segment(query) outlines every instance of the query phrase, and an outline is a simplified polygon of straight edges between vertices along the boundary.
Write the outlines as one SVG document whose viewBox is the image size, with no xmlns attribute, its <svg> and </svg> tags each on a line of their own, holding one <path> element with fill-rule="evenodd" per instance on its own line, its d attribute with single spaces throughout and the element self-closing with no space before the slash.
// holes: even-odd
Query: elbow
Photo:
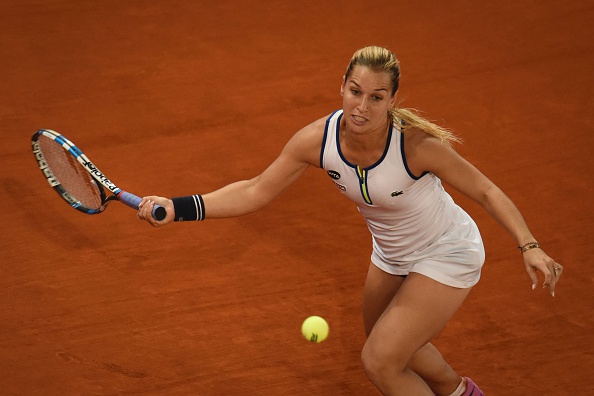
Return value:
<svg viewBox="0 0 594 396">
<path fill-rule="evenodd" d="M 257 178 L 248 181 L 249 185 L 247 191 L 248 198 L 247 200 L 250 204 L 250 212 L 255 212 L 265 207 L 272 201 L 273 197 L 268 195 L 261 187 L 257 182 Z"/>
<path fill-rule="evenodd" d="M 498 187 L 492 184 L 486 188 L 481 190 L 480 194 L 475 199 L 479 204 L 489 211 L 493 207 L 495 202 L 500 199 L 502 192 Z"/>
</svg>

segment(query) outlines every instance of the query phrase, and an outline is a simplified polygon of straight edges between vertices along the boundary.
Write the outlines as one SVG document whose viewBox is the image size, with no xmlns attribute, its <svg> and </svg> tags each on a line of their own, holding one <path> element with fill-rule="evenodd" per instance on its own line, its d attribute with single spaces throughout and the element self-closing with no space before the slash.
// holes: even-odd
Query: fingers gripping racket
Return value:
<svg viewBox="0 0 594 396">
<path fill-rule="evenodd" d="M 71 206 L 78 210 L 88 214 L 97 214 L 103 212 L 110 201 L 117 200 L 134 209 L 138 209 L 141 198 L 119 188 L 104 175 L 73 143 L 63 136 L 52 130 L 43 129 L 36 132 L 32 138 L 32 149 L 39 166 L 51 187 Z M 152 214 L 157 221 L 165 218 L 166 212 L 164 207 L 155 204 Z"/>
</svg>

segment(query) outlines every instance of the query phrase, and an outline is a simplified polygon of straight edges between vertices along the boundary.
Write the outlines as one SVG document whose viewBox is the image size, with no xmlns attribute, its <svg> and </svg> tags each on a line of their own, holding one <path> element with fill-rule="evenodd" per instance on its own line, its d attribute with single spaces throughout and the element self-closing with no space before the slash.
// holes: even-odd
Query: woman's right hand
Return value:
<svg viewBox="0 0 594 396">
<path fill-rule="evenodd" d="M 174 220 L 175 212 L 172 200 L 163 197 L 155 196 L 147 196 L 142 198 L 137 215 L 139 219 L 148 221 L 152 226 L 159 227 L 168 224 Z M 166 216 L 163 220 L 159 221 L 153 218 L 152 213 L 155 203 L 165 208 L 166 212 Z"/>
</svg>

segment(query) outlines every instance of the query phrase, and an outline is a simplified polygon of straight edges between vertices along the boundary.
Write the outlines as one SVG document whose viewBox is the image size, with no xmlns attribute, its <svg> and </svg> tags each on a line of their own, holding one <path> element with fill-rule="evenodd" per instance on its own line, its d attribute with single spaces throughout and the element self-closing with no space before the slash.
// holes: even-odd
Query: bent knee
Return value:
<svg viewBox="0 0 594 396">
<path fill-rule="evenodd" d="M 387 350 L 384 346 L 368 341 L 361 352 L 361 359 L 364 370 L 369 379 L 375 383 L 381 383 L 388 379 L 393 377 L 396 373 L 404 371 L 407 367 L 410 356 L 406 356 L 403 350 L 398 349 L 392 350 Z"/>
</svg>

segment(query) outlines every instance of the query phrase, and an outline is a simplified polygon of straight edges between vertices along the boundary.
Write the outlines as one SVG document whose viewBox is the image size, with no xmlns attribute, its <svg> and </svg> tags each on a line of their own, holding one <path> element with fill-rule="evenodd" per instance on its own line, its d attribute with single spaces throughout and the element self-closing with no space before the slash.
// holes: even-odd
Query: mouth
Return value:
<svg viewBox="0 0 594 396">
<path fill-rule="evenodd" d="M 367 120 L 367 119 L 363 117 L 356 115 L 351 115 L 351 118 L 356 125 L 361 125 L 368 121 Z"/>
</svg>

